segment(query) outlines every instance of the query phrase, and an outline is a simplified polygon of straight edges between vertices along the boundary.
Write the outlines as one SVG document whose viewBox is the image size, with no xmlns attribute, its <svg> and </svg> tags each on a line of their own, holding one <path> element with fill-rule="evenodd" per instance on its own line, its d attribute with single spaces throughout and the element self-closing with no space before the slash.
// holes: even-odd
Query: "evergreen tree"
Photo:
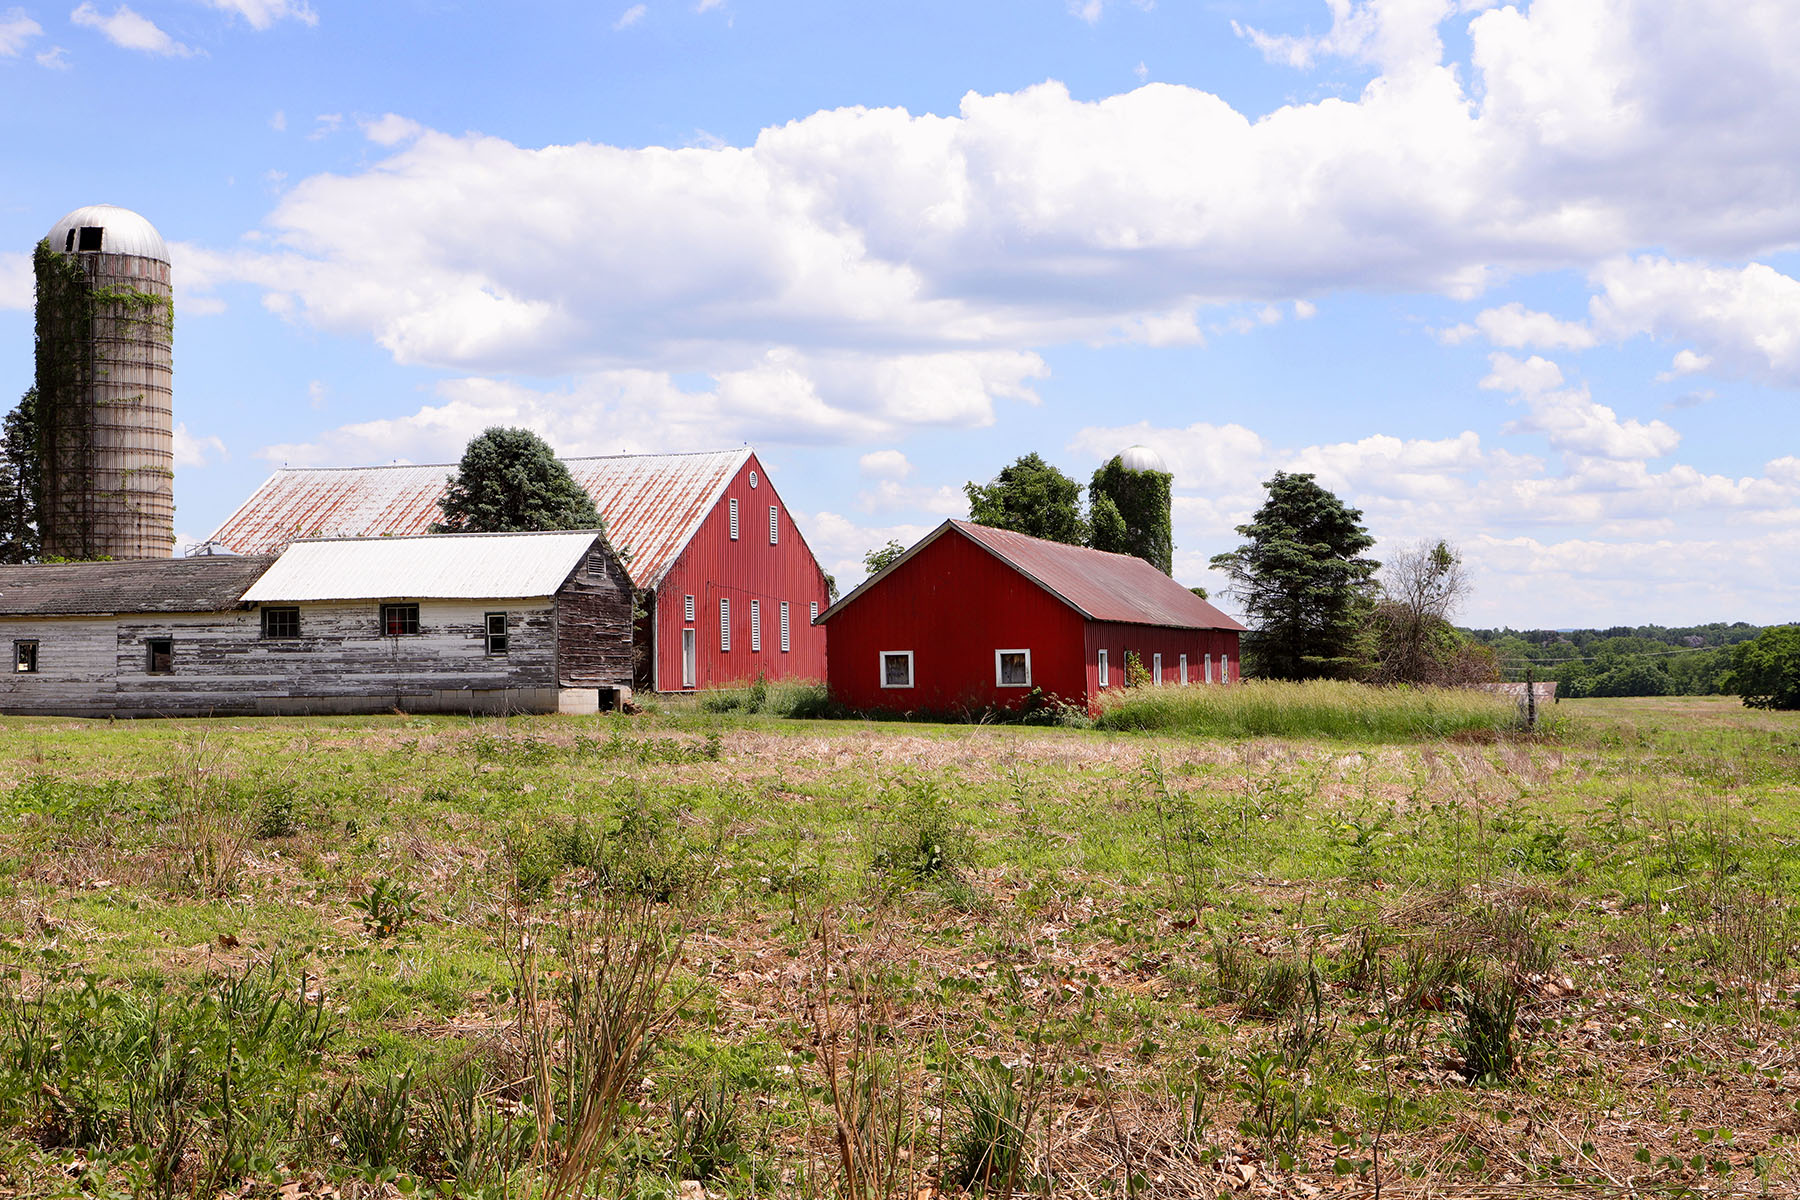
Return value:
<svg viewBox="0 0 1800 1200">
<path fill-rule="evenodd" d="M 1252 628 L 1243 641 L 1247 668 L 1260 676 L 1281 679 L 1348 676 L 1362 663 L 1357 644 L 1369 609 L 1374 575 L 1380 564 L 1362 555 L 1375 543 L 1361 523 L 1362 514 L 1316 483 L 1312 474 L 1279 472 L 1265 484 L 1269 497 L 1250 522 L 1235 529 L 1246 541 L 1232 552 L 1215 556 L 1211 564 L 1231 578 L 1230 593 L 1243 607 Z"/>
<path fill-rule="evenodd" d="M 969 482 L 964 489 L 970 502 L 971 518 L 975 523 L 1068 544 L 1087 545 L 1090 530 L 1080 511 L 1081 485 L 1031 452 L 1001 471 L 992 482 L 984 486 Z"/>
<path fill-rule="evenodd" d="M 471 440 L 440 504 L 444 519 L 433 527 L 433 532 L 507 532 L 549 530 L 605 529 L 592 498 L 578 485 L 547 443 L 529 430 L 493 426 Z"/>
<path fill-rule="evenodd" d="M 1121 456 L 1115 456 L 1094 473 L 1089 487 L 1092 548 L 1140 557 L 1167 575 L 1172 573 L 1172 474 L 1160 471 L 1125 468 Z"/>
<path fill-rule="evenodd" d="M 6 415 L 0 427 L 0 563 L 24 563 L 36 560 L 41 552 L 39 521 L 41 462 L 38 443 L 38 412 L 37 393 L 34 387 L 25 393 L 16 407 Z"/>
</svg>

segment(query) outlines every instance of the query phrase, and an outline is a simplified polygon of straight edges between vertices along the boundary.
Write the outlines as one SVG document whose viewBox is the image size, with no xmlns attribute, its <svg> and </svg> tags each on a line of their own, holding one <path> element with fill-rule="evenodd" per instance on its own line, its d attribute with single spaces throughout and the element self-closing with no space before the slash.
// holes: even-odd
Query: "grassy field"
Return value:
<svg viewBox="0 0 1800 1200">
<path fill-rule="evenodd" d="M 1565 702 L 1534 741 L 1487 733 L 1214 738 L 1106 731 L 799 721 L 685 708 L 626 718 L 236 720 L 127 723 L 0 721 L 0 1189 L 33 1195 L 388 1194 L 679 1196 L 1186 1195 L 1517 1194 L 1522 1186 L 1636 1187 L 1643 1194 L 1800 1193 L 1795 884 L 1800 875 L 1800 714 L 1753 713 L 1725 699 Z"/>
</svg>

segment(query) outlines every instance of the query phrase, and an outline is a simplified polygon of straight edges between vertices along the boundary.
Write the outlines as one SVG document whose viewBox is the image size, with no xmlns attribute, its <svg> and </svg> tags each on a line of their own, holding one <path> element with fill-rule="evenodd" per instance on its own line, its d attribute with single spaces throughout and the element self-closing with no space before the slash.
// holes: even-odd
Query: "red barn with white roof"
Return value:
<svg viewBox="0 0 1800 1200">
<path fill-rule="evenodd" d="M 730 685 L 766 675 L 769 679 L 826 677 L 826 634 L 812 620 L 829 602 L 826 578 L 752 450 L 563 459 L 575 480 L 592 496 L 648 612 L 637 628 L 642 655 L 635 683 L 639 690 L 677 691 Z M 209 539 L 243 555 L 277 552 L 296 538 L 423 534 L 441 517 L 438 503 L 455 468 L 451 465 L 282 469 L 270 477 Z"/>
<path fill-rule="evenodd" d="M 1015 706 L 1035 691 L 1092 711 L 1104 690 L 1125 686 L 1127 655 L 1134 655 L 1155 683 L 1176 686 L 1231 682 L 1239 678 L 1239 636 L 1245 627 L 1141 559 L 1058 543 L 951 519 L 829 609 L 821 619 L 830 634 L 829 680 L 834 697 L 854 708 L 929 711 Z"/>
</svg>

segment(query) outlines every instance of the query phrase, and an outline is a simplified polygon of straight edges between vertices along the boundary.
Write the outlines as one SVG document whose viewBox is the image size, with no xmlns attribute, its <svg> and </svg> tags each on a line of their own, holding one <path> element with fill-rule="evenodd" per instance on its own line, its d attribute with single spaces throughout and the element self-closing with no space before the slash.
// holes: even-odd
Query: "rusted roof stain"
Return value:
<svg viewBox="0 0 1800 1200">
<path fill-rule="evenodd" d="M 275 472 L 210 538 L 242 554 L 277 552 L 296 539 L 314 537 L 360 537 L 427 534 L 441 515 L 437 505 L 455 468 L 453 464 L 342 468 L 286 468 Z M 679 454 L 627 455 L 563 459 L 575 479 L 593 498 L 606 523 L 609 540 L 622 557 L 636 587 L 655 587 L 683 550 L 732 477 L 749 460 L 750 449 Z"/>
</svg>

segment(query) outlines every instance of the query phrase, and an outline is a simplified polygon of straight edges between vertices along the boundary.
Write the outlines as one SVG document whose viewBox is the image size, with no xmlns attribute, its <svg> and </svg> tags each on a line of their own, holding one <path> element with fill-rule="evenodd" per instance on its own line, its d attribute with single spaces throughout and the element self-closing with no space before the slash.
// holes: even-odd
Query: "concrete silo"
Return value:
<svg viewBox="0 0 1800 1200">
<path fill-rule="evenodd" d="M 152 225 L 140 215 L 113 205 L 78 208 L 54 225 L 35 255 L 38 413 L 42 482 L 40 517 L 45 557 L 135 559 L 169 557 L 173 551 L 172 296 L 167 246 Z"/>
</svg>

